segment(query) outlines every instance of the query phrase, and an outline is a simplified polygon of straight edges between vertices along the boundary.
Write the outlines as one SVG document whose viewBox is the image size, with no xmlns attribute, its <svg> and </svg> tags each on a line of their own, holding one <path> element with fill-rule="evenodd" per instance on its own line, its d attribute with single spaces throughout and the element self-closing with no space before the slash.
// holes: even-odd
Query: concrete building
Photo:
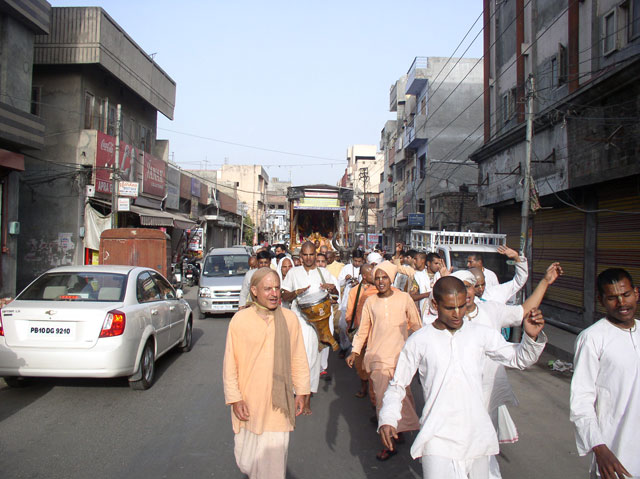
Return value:
<svg viewBox="0 0 640 479">
<path fill-rule="evenodd" d="M 254 241 L 264 241 L 267 236 L 266 208 L 267 204 L 267 191 L 269 184 L 269 177 L 264 168 L 259 165 L 240 165 L 224 164 L 217 172 L 217 180 L 234 183 L 237 187 L 238 201 L 247 205 L 247 212 L 250 216 L 255 228 Z M 244 239 L 250 244 L 252 239 Z"/>
<path fill-rule="evenodd" d="M 18 287 L 24 286 L 38 274 L 54 266 L 97 262 L 97 239 L 111 212 L 112 175 L 116 155 L 117 105 L 121 105 L 119 177 L 138 185 L 139 196 L 133 200 L 129 211 L 118 214 L 119 225 L 161 227 L 172 233 L 175 227 L 177 236 L 195 223 L 186 216 L 162 211 L 166 193 L 168 142 L 156 142 L 156 124 L 158 111 L 169 118 L 173 118 L 176 84 L 103 9 L 95 7 L 52 8 L 50 34 L 35 37 L 32 97 L 39 99 L 37 114 L 46 126 L 46 137 L 42 151 L 24 158 L 26 168 L 20 192 L 20 214 L 23 219 L 18 250 Z M 207 201 L 187 190 L 188 198 L 184 211 L 195 210 L 189 203 Z"/>
<path fill-rule="evenodd" d="M 18 249 L 20 228 L 24 226 L 19 211 L 19 193 L 21 173 L 26 168 L 25 155 L 36 155 L 44 145 L 45 135 L 45 125 L 39 116 L 40 100 L 34 92 L 32 81 L 34 42 L 36 35 L 48 35 L 50 26 L 49 18 L 51 7 L 48 2 L 39 0 L 0 0 L 0 200 L 2 204 L 0 211 L 0 297 L 15 296 L 18 261 Z"/>
<path fill-rule="evenodd" d="M 459 192 L 461 188 L 468 194 L 474 194 L 478 169 L 467 160 L 473 145 L 478 144 L 482 136 L 482 93 L 483 87 L 482 64 L 478 59 L 464 58 L 416 57 L 407 72 L 390 88 L 390 112 L 396 112 L 396 119 L 387 122 L 382 130 L 380 148 L 384 153 L 384 181 L 382 181 L 385 206 L 382 216 L 382 226 L 385 247 L 393 247 L 396 241 L 408 241 L 411 229 L 437 228 L 440 220 L 430 201 L 434 195 Z M 483 226 L 483 229 L 490 228 L 491 222 Z M 467 229 L 471 224 L 465 223 L 462 229 Z M 453 217 L 460 217 L 454 211 Z"/>
<path fill-rule="evenodd" d="M 289 227 L 290 223 L 288 202 L 287 195 L 287 189 L 292 186 L 291 181 L 281 181 L 277 178 L 271 178 L 267 192 L 267 214 L 266 218 L 268 235 L 268 240 L 270 244 L 286 243 L 289 238 Z"/>
<path fill-rule="evenodd" d="M 377 145 L 352 145 L 347 148 L 347 166 L 345 170 L 345 179 L 340 185 L 354 190 L 354 201 L 348 206 L 349 232 L 351 245 L 355 246 L 364 235 L 371 235 L 370 238 L 374 245 L 378 243 L 376 236 L 382 231 L 379 222 L 379 210 L 381 206 L 380 195 L 380 186 L 384 171 L 384 156 L 377 150 Z"/>
<path fill-rule="evenodd" d="M 236 185 L 228 182 L 223 184 L 218 182 L 216 170 L 186 170 L 185 173 L 209 187 L 210 195 L 210 200 L 207 205 L 203 205 L 199 218 L 200 224 L 203 229 L 205 250 L 207 251 L 212 248 L 230 247 L 234 245 L 240 244 L 240 233 L 242 213 L 238 202 Z"/>
<path fill-rule="evenodd" d="M 495 209 L 498 231 L 507 233 L 511 247 L 519 247 L 521 212 L 524 190 L 527 103 L 531 77 L 534 81 L 532 158 L 530 178 L 534 189 L 529 194 L 536 211 L 530 214 L 527 250 L 534 284 L 540 279 L 549 263 L 559 260 L 565 272 L 548 292 L 543 303 L 546 320 L 577 332 L 604 315 L 596 301 L 595 282 L 598 273 L 607 267 L 625 267 L 636 278 L 640 278 L 640 122 L 640 1 L 605 0 L 512 2 L 484 0 L 485 33 L 484 82 L 484 143 L 471 157 L 479 165 L 479 204 Z"/>
</svg>

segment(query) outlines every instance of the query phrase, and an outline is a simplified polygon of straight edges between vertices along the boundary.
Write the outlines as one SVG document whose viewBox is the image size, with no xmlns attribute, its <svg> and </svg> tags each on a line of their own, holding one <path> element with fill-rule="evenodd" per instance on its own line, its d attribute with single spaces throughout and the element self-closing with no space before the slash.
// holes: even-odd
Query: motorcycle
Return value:
<svg viewBox="0 0 640 479">
<path fill-rule="evenodd" d="M 187 282 L 187 284 L 191 287 L 199 283 L 200 272 L 196 265 L 191 263 L 187 263 L 186 268 L 184 271 L 184 277 Z"/>
<path fill-rule="evenodd" d="M 182 269 L 179 263 L 172 263 L 172 275 L 171 282 L 174 289 L 182 289 L 183 287 L 182 273 Z"/>
</svg>

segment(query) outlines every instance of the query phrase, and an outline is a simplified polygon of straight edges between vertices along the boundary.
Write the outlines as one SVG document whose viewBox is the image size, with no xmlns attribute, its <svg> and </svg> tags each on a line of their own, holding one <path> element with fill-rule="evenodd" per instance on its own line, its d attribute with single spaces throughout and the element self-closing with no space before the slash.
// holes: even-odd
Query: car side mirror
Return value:
<svg viewBox="0 0 640 479">
<path fill-rule="evenodd" d="M 182 289 L 177 289 L 176 292 L 176 298 L 178 299 L 182 299 L 184 295 Z"/>
</svg>

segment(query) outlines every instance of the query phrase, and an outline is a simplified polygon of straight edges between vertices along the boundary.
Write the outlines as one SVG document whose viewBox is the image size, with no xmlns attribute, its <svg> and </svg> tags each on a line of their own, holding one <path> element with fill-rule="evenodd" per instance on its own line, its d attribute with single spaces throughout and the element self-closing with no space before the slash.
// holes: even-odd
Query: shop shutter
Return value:
<svg viewBox="0 0 640 479">
<path fill-rule="evenodd" d="M 548 266 L 554 262 L 560 262 L 564 272 L 548 290 L 545 296 L 544 303 L 578 313 L 583 312 L 584 308 L 583 298 L 584 294 L 584 249 L 585 227 L 585 214 L 573 208 L 567 208 L 554 207 L 553 209 L 541 210 L 536 213 L 533 218 L 533 259 L 532 263 L 533 273 L 533 286 L 537 285 L 545 273 Z"/>
<path fill-rule="evenodd" d="M 640 214 L 618 213 L 616 211 L 640 212 L 640 196 L 634 194 L 627 196 L 619 196 L 629 192 L 618 189 L 607 192 L 602 192 L 598 206 L 598 210 L 613 210 L 611 211 L 599 211 L 597 215 L 597 231 L 596 270 L 597 274 L 608 268 L 623 268 L 629 272 L 637 286 L 640 281 Z M 604 310 L 594 294 L 596 306 L 596 315 L 595 320 L 604 316 Z"/>
<path fill-rule="evenodd" d="M 504 208 L 499 211 L 497 220 L 498 224 L 497 232 L 502 233 L 507 235 L 507 246 L 517 251 L 519 250 L 520 246 L 521 214 L 521 208 L 515 205 L 505 208 Z"/>
</svg>

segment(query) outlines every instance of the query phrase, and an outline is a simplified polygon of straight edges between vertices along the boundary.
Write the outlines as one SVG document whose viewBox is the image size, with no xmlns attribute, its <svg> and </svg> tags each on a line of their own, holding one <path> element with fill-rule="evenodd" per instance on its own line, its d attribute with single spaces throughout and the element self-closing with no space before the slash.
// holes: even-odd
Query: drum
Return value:
<svg viewBox="0 0 640 479">
<path fill-rule="evenodd" d="M 298 306 L 307 322 L 314 327 L 318 336 L 320 350 L 327 346 L 331 346 L 334 351 L 338 350 L 339 346 L 331 333 L 329 325 L 329 320 L 332 311 L 330 295 L 323 290 L 304 294 L 297 298 Z"/>
</svg>

